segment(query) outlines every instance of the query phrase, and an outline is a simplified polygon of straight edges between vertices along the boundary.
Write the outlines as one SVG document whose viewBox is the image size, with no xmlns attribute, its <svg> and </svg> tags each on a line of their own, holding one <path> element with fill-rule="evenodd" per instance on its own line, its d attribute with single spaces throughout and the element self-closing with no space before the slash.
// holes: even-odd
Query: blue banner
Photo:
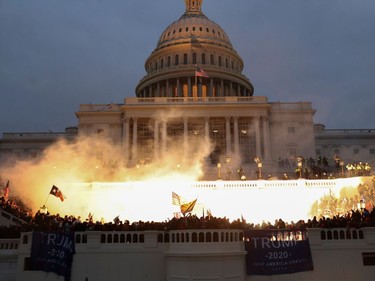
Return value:
<svg viewBox="0 0 375 281">
<path fill-rule="evenodd" d="M 71 267 L 75 250 L 74 233 L 67 234 L 54 232 L 33 232 L 31 252 L 31 269 L 49 272 L 53 272 L 61 276 L 65 276 L 65 281 L 70 281 Z"/>
<path fill-rule="evenodd" d="M 313 270 L 313 265 L 310 247 L 308 237 L 306 231 L 286 230 L 247 230 L 245 233 L 245 248 L 247 252 L 246 259 L 247 275 L 268 275 L 285 274 Z"/>
</svg>

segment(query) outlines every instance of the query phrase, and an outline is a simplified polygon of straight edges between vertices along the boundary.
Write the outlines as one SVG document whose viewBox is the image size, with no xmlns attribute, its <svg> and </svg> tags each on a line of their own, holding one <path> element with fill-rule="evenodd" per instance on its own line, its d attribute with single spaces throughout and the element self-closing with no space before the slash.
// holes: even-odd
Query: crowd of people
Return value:
<svg viewBox="0 0 375 281">
<path fill-rule="evenodd" d="M 242 219 L 231 221 L 227 217 L 222 218 L 213 216 L 200 217 L 193 215 L 177 218 L 175 217 L 169 220 L 162 222 L 146 221 L 148 222 L 139 221 L 130 223 L 129 221 L 114 220 L 113 222 L 93 221 L 87 219 L 82 221 L 80 217 L 68 216 L 61 216 L 58 214 L 42 214 L 38 212 L 30 221 L 7 227 L 0 225 L 0 239 L 9 238 L 19 238 L 21 232 L 40 231 L 59 231 L 63 232 L 78 231 L 138 231 L 153 230 L 162 231 L 190 229 L 279 229 L 300 230 L 312 228 L 352 228 L 375 227 L 375 210 L 370 211 L 369 210 L 352 210 L 344 215 L 336 215 L 332 217 L 327 217 L 323 216 L 319 218 L 315 216 L 307 221 L 301 220 L 294 222 L 285 222 L 280 218 L 273 223 L 264 221 L 259 224 L 249 223 Z"/>
<path fill-rule="evenodd" d="M 146 222 L 140 221 L 131 223 L 127 220 L 121 221 L 118 216 L 111 222 L 106 222 L 102 219 L 95 222 L 90 213 L 86 219 L 69 215 L 61 216 L 57 214 L 51 214 L 45 209 L 41 209 L 34 216 L 28 207 L 17 197 L 0 196 L 0 207 L 3 215 L 15 218 L 18 223 L 8 227 L 0 225 L 0 238 L 14 238 L 19 237 L 21 232 L 37 230 L 44 231 L 127 231 L 157 230 L 164 231 L 179 229 L 221 229 L 225 228 L 248 229 L 268 229 L 272 228 L 281 229 L 329 228 L 340 227 L 354 228 L 375 226 L 375 174 L 372 180 L 372 186 L 361 184 L 357 187 L 357 195 L 349 198 L 342 195 L 336 197 L 331 192 L 320 199 L 312 208 L 312 218 L 306 221 L 302 220 L 295 222 L 284 222 L 281 218 L 273 223 L 265 221 L 259 224 L 248 223 L 243 219 L 231 221 L 227 218 L 221 218 L 213 216 L 199 217 L 195 215 L 191 215 L 179 218 L 175 218 L 162 222 Z M 328 159 L 324 157 L 314 161 L 311 157 L 306 159 L 302 157 L 296 159 L 301 162 L 300 166 L 279 157 L 279 168 L 286 169 L 294 169 L 297 177 L 302 176 L 306 178 L 328 176 L 320 170 L 329 167 Z M 349 176 L 355 176 L 370 175 L 371 165 L 360 163 L 345 165 Z M 338 157 L 334 157 L 335 164 L 332 168 L 342 172 L 343 163 Z M 285 172 L 282 179 L 289 179 Z M 303 167 L 303 172 L 298 170 Z"/>
<path fill-rule="evenodd" d="M 339 177 L 371 176 L 371 166 L 369 163 L 365 163 L 361 161 L 354 163 L 345 163 L 339 156 L 335 155 L 333 158 L 333 163 L 331 163 L 327 157 L 323 157 L 319 156 L 316 160 L 311 157 L 306 158 L 301 156 L 296 157 L 292 159 L 284 159 L 280 157 L 278 159 L 278 168 L 283 171 L 282 179 L 286 180 L 289 179 L 303 178 L 308 179 L 325 179 Z"/>
<path fill-rule="evenodd" d="M 50 214 L 47 209 L 41 208 L 34 216 L 30 215 L 29 211 L 17 205 L 18 201 L 14 200 L 1 198 L 1 209 L 11 214 L 19 219 L 19 223 L 8 227 L 0 226 L 0 238 L 19 238 L 21 232 L 38 231 L 62 231 L 66 232 L 73 231 L 136 231 L 153 230 L 164 231 L 186 229 L 293 229 L 324 228 L 352 228 L 375 227 L 375 210 L 374 206 L 375 198 L 375 175 L 372 186 L 361 184 L 357 187 L 358 194 L 352 198 L 337 198 L 332 193 L 324 197 L 318 202 L 316 207 L 321 213 L 307 220 L 300 220 L 296 222 L 285 222 L 281 218 L 272 223 L 266 221 L 256 224 L 250 222 L 246 222 L 243 218 L 232 221 L 225 217 L 223 218 L 212 216 L 202 216 L 190 215 L 177 218 L 177 217 L 161 222 L 147 221 L 130 222 L 127 220 L 121 221 L 119 217 L 114 218 L 113 221 L 106 222 L 102 219 L 96 222 L 91 214 L 85 219 L 71 215 L 60 216 L 59 214 Z"/>
</svg>

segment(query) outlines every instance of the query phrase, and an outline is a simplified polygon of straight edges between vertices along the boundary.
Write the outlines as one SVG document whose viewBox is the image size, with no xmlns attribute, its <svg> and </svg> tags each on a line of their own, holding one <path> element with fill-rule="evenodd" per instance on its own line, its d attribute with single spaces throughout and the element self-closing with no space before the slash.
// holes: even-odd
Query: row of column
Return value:
<svg viewBox="0 0 375 281">
<path fill-rule="evenodd" d="M 269 122 L 267 117 L 254 116 L 253 119 L 253 123 L 255 131 L 256 151 L 256 155 L 261 157 L 267 160 L 271 158 L 271 146 L 269 128 Z M 137 161 L 138 141 L 138 118 L 134 117 L 128 117 L 123 119 L 123 132 L 122 141 L 125 159 L 129 159 L 131 151 L 131 154 L 132 163 Z M 158 148 L 161 146 L 161 151 L 162 155 L 165 155 L 167 151 L 167 122 L 156 119 L 154 121 L 154 158 L 157 159 L 160 157 Z M 232 139 L 230 126 L 231 117 L 225 117 L 226 141 L 226 155 L 232 155 Z M 238 154 L 240 150 L 239 137 L 239 130 L 238 121 L 239 117 L 233 117 L 234 137 L 233 141 L 234 153 Z M 188 117 L 183 117 L 184 126 L 183 139 L 184 153 L 184 157 L 187 158 L 188 146 Z M 204 130 L 204 136 L 207 140 L 209 137 L 209 117 L 205 117 Z M 133 120 L 133 130 L 132 139 L 130 143 L 130 120 Z M 160 122 L 161 124 L 161 140 L 159 139 L 160 133 L 159 134 Z M 262 123 L 263 134 L 261 132 L 260 122 Z M 263 139 L 260 137 L 263 135 Z"/>
<path fill-rule="evenodd" d="M 231 96 L 229 95 L 238 96 L 247 96 L 246 87 L 239 85 L 241 84 L 236 83 L 236 91 L 234 91 L 235 88 L 232 81 L 229 81 L 227 92 L 225 90 L 225 80 L 220 78 L 220 82 L 214 82 L 214 78 L 195 78 L 190 77 L 183 79 L 177 78 L 171 83 L 169 79 L 162 81 L 157 82 L 156 85 L 152 84 L 146 87 L 142 91 L 142 97 L 176 97 L 183 97 L 183 85 L 187 83 L 187 97 L 194 97 L 194 87 L 197 87 L 197 96 L 202 97 L 203 95 L 202 84 L 197 80 L 202 79 L 209 80 L 209 83 L 204 83 L 208 87 L 207 96 Z M 157 92 L 154 95 L 154 89 Z M 216 77 L 215 80 L 219 80 Z M 176 89 L 176 92 L 173 90 Z"/>
</svg>

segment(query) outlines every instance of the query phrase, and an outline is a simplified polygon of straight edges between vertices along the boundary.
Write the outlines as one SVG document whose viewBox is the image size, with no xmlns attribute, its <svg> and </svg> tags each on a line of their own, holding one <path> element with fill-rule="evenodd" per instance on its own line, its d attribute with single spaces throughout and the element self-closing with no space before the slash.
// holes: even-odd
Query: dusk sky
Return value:
<svg viewBox="0 0 375 281">
<path fill-rule="evenodd" d="M 79 125 L 75 114 L 81 104 L 91 103 L 96 104 L 123 103 L 125 97 L 135 97 L 135 86 L 145 74 L 144 63 L 154 49 L 163 30 L 185 12 L 184 0 L 0 0 L 0 134 L 6 132 L 62 132 L 66 127 Z M 202 9 L 206 16 L 221 26 L 226 32 L 235 48 L 245 63 L 244 73 L 254 85 L 256 96 L 267 96 L 270 102 L 311 102 L 316 111 L 314 123 L 324 123 L 328 129 L 375 129 L 375 0 L 204 0 Z"/>
</svg>

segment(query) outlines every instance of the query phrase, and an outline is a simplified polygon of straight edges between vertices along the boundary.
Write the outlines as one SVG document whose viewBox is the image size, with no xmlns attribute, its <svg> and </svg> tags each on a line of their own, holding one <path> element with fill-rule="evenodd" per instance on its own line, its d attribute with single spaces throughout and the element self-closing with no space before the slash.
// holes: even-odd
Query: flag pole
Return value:
<svg viewBox="0 0 375 281">
<path fill-rule="evenodd" d="M 197 75 L 195 71 L 195 80 L 196 94 L 198 97 L 198 92 L 197 79 Z M 194 97 L 194 94 L 193 95 Z"/>
<path fill-rule="evenodd" d="M 49 192 L 45 201 L 44 206 L 45 206 L 49 198 L 50 194 Z"/>
</svg>

